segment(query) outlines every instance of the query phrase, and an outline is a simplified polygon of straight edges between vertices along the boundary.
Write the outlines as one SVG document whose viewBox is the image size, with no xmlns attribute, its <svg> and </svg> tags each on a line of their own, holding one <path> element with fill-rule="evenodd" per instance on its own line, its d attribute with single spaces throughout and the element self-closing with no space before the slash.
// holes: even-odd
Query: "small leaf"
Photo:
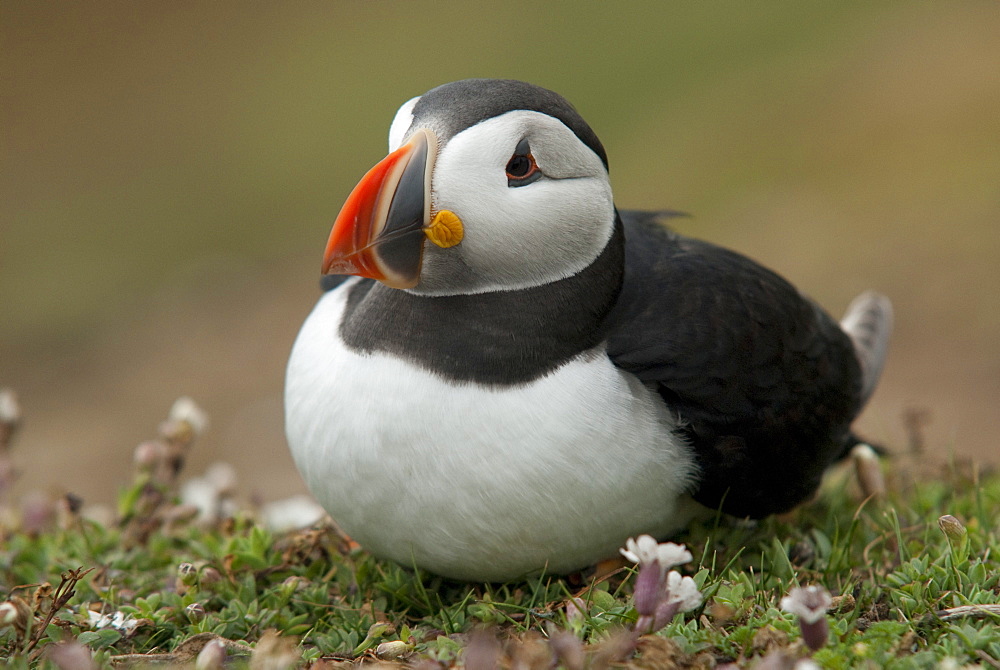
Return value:
<svg viewBox="0 0 1000 670">
<path fill-rule="evenodd" d="M 81 633 L 77 638 L 77 641 L 81 644 L 89 646 L 96 641 L 100 640 L 100 636 L 98 631 L 86 631 Z"/>
<path fill-rule="evenodd" d="M 591 604 L 601 611 L 607 611 L 619 606 L 620 604 L 609 592 L 599 589 L 595 589 L 589 593 Z"/>
<path fill-rule="evenodd" d="M 122 635 L 118 630 L 111 628 L 108 628 L 96 631 L 99 637 L 99 647 L 107 647 L 112 645 L 121 639 Z"/>
</svg>

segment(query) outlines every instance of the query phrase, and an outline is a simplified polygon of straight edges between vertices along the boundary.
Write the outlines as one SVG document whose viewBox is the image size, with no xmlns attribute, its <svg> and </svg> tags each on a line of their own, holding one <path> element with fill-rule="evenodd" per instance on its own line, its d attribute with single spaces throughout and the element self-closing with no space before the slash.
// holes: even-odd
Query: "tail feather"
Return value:
<svg viewBox="0 0 1000 670">
<path fill-rule="evenodd" d="M 893 315 L 892 304 L 886 296 L 869 290 L 855 298 L 848 307 L 840 323 L 841 328 L 851 339 L 862 370 L 862 402 L 866 402 L 873 393 L 881 375 L 887 355 L 893 324 Z"/>
</svg>

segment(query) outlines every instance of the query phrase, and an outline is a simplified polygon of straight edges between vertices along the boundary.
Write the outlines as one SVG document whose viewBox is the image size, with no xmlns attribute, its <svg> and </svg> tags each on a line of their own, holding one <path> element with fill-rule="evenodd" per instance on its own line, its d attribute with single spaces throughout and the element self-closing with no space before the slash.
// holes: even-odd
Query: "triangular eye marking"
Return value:
<svg viewBox="0 0 1000 670">
<path fill-rule="evenodd" d="M 523 186 L 534 182 L 541 178 L 542 173 L 530 151 L 529 141 L 525 138 L 518 143 L 512 156 L 506 165 L 506 172 L 509 187 Z"/>
</svg>

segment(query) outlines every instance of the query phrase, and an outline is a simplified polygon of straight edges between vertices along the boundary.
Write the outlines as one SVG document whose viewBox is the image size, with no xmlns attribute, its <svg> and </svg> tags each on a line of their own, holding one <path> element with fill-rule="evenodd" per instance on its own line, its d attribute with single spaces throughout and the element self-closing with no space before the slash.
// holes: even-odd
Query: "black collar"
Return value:
<svg viewBox="0 0 1000 670">
<path fill-rule="evenodd" d="M 452 381 L 506 386 L 526 383 L 546 375 L 570 359 L 600 344 L 607 334 L 605 320 L 621 289 L 624 261 L 624 238 L 621 221 L 616 219 L 615 229 L 606 247 L 590 266 L 574 276 L 541 286 L 526 289 L 451 296 L 422 296 L 390 288 L 368 279 L 351 286 L 339 331 L 347 346 L 360 352 L 381 352 L 395 355 Z"/>
</svg>

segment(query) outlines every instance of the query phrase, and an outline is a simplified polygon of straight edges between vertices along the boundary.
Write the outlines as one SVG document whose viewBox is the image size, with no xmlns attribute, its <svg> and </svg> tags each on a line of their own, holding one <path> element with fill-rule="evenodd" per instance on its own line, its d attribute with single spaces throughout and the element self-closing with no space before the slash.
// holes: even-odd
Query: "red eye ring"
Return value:
<svg viewBox="0 0 1000 670">
<path fill-rule="evenodd" d="M 514 154 L 507 163 L 507 180 L 510 182 L 523 182 L 533 177 L 539 173 L 538 165 L 535 161 L 535 157 L 529 154 Z"/>
</svg>

